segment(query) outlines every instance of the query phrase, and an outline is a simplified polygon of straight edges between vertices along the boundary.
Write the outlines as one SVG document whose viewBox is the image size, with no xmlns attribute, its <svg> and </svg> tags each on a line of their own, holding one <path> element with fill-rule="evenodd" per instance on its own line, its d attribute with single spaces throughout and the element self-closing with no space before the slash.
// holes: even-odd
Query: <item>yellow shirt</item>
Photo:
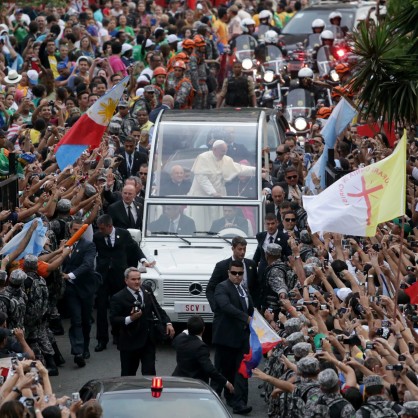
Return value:
<svg viewBox="0 0 418 418">
<path fill-rule="evenodd" d="M 58 77 L 60 75 L 57 70 L 57 60 L 55 56 L 48 56 L 48 60 L 50 65 L 50 69 L 51 69 L 53 73 L 54 79 Z"/>
<path fill-rule="evenodd" d="M 228 28 L 226 23 L 218 19 L 214 22 L 213 27 L 214 32 L 216 35 L 218 39 L 218 41 L 224 45 L 228 45 Z"/>
</svg>

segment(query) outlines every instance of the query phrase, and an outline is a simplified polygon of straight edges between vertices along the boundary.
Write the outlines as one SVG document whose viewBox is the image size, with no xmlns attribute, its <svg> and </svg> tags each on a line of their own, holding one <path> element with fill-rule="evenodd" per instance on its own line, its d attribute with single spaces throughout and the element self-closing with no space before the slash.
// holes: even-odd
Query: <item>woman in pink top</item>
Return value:
<svg viewBox="0 0 418 418">
<path fill-rule="evenodd" d="M 109 63 L 113 71 L 113 73 L 119 73 L 123 75 L 123 76 L 127 76 L 128 74 L 126 68 L 126 67 L 120 57 L 120 55 L 122 51 L 122 45 L 118 42 L 113 42 L 111 45 L 112 50 L 112 54 L 109 58 Z"/>
</svg>

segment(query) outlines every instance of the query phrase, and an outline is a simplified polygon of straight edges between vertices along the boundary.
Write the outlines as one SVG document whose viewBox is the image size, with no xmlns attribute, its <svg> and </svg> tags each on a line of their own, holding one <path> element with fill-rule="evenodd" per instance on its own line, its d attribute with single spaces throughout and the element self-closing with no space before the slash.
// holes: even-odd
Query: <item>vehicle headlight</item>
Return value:
<svg viewBox="0 0 418 418">
<path fill-rule="evenodd" d="M 340 78 L 337 72 L 335 71 L 337 70 L 331 70 L 329 75 L 330 75 L 331 80 L 335 82 L 341 81 L 340 80 Z"/>
<path fill-rule="evenodd" d="M 306 120 L 302 117 L 299 117 L 295 119 L 294 125 L 296 129 L 296 130 L 301 131 L 305 130 L 307 128 L 307 124 Z"/>
<path fill-rule="evenodd" d="M 242 67 L 244 70 L 248 70 L 252 69 L 253 65 L 252 60 L 248 58 L 247 58 L 242 61 Z"/>
<path fill-rule="evenodd" d="M 266 83 L 271 83 L 274 79 L 274 75 L 273 71 L 266 71 L 263 78 Z"/>
<path fill-rule="evenodd" d="M 155 281 L 150 279 L 146 279 L 142 281 L 142 284 L 147 287 L 151 289 L 154 293 L 157 288 L 157 285 Z"/>
</svg>

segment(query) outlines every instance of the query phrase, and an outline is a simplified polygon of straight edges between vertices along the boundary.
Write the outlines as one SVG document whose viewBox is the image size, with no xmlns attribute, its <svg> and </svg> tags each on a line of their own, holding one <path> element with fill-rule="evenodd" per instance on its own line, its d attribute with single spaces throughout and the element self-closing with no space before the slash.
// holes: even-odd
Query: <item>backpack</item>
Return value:
<svg viewBox="0 0 418 418">
<path fill-rule="evenodd" d="M 300 418 L 304 416 L 306 409 L 305 407 L 307 402 L 316 402 L 319 396 L 319 382 L 309 382 L 309 383 L 298 385 L 292 394 L 291 410 L 290 417 L 293 418 Z"/>
<path fill-rule="evenodd" d="M 307 415 L 311 418 L 340 418 L 342 412 L 344 408 L 349 402 L 345 399 L 341 397 L 334 399 L 330 402 L 329 400 L 326 401 L 322 395 L 318 400 L 318 401 L 314 406 L 312 411 Z"/>
<path fill-rule="evenodd" d="M 12 328 L 20 326 L 21 327 L 23 326 L 25 310 L 27 305 L 18 303 L 16 299 L 11 297 L 6 293 L 0 292 L 0 301 L 4 304 L 6 309 L 6 313 L 8 317 L 8 324 L 9 328 Z"/>
<path fill-rule="evenodd" d="M 41 321 L 48 309 L 49 292 L 45 280 L 35 272 L 27 272 L 27 277 L 24 283 L 25 292 L 28 297 L 26 308 L 25 321 L 26 326 L 32 326 L 39 325 Z"/>
<path fill-rule="evenodd" d="M 397 412 L 393 408 L 396 404 L 395 402 L 387 401 L 386 402 L 372 403 L 367 403 L 360 408 L 363 418 L 398 418 L 399 416 Z"/>
</svg>

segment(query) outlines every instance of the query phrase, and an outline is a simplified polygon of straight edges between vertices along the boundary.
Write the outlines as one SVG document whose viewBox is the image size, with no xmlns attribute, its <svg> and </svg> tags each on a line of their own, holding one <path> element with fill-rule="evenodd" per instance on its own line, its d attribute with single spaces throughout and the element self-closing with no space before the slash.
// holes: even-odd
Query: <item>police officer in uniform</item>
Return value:
<svg viewBox="0 0 418 418">
<path fill-rule="evenodd" d="M 27 302 L 27 297 L 22 287 L 23 284 L 27 276 L 25 272 L 20 269 L 15 269 L 10 275 L 8 284 L 0 293 L 0 310 L 8 315 L 8 322 L 7 324 L 9 329 L 19 328 L 23 329 Z M 0 271 L 1 276 L 7 275 L 6 271 Z"/>
<path fill-rule="evenodd" d="M 190 75 L 193 87 L 196 91 L 196 93 L 193 104 L 193 109 L 206 109 L 208 101 L 207 70 L 207 66 L 205 62 L 205 58 L 206 44 L 205 39 L 200 35 L 196 35 L 194 38 L 195 48 L 194 52 L 190 58 Z"/>
<path fill-rule="evenodd" d="M 193 98 L 193 87 L 190 79 L 185 76 L 186 64 L 182 61 L 176 61 L 173 66 L 172 81 L 175 86 L 174 103 L 174 109 L 190 109 L 192 104 Z"/>
<path fill-rule="evenodd" d="M 254 90 L 254 83 L 251 77 L 247 76 L 242 73 L 242 66 L 240 62 L 236 61 L 233 65 L 233 74 L 230 78 L 225 78 L 222 88 L 218 98 L 217 108 L 220 108 L 225 100 L 226 106 L 239 107 L 256 107 L 256 98 Z"/>
</svg>

